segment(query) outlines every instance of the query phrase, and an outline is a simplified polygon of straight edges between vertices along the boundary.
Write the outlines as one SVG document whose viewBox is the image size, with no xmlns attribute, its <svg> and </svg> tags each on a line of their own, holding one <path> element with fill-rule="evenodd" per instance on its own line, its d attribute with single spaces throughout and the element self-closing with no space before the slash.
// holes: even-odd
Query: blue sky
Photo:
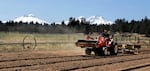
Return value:
<svg viewBox="0 0 150 71">
<path fill-rule="evenodd" d="M 7 20 L 12 20 L 18 17 L 31 13 L 35 15 L 41 19 L 45 20 L 49 22 L 56 22 L 69 19 L 69 17 L 76 17 L 83 16 L 87 17 L 94 16 L 101 16 L 108 20 L 113 21 L 118 18 L 124 18 L 128 20 L 129 20 L 133 19 L 138 20 L 145 17 L 146 16 L 150 17 L 150 0 L 0 0 L 0 20 L 4 21 Z"/>
</svg>

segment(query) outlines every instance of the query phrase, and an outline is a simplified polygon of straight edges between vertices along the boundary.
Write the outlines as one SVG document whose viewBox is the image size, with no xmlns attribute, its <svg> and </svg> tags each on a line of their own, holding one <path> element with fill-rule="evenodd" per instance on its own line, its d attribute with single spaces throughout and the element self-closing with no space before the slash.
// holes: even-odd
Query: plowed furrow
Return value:
<svg viewBox="0 0 150 71">
<path fill-rule="evenodd" d="M 130 57 L 132 58 L 126 59 L 123 57 L 120 58 L 120 57 L 117 59 L 106 59 L 107 61 L 104 60 L 104 62 L 102 62 L 103 60 L 93 62 L 92 65 L 90 62 L 89 65 L 77 66 L 78 67 L 68 68 L 68 70 L 66 66 L 65 68 L 67 69 L 62 69 L 62 71 L 66 71 L 75 70 L 87 68 L 92 67 L 99 66 L 108 65 L 112 64 L 125 62 L 139 60 L 146 59 L 150 59 L 150 56 L 140 57 L 136 57 L 132 56 L 135 58 Z M 86 63 L 88 64 L 87 61 Z M 128 57 L 127 56 L 127 58 L 128 58 Z M 95 62 L 96 62 L 96 63 L 95 64 Z"/>
<path fill-rule="evenodd" d="M 35 58 L 23 59 L 9 60 L 1 61 L 0 64 L 0 69 L 4 69 L 8 68 L 6 69 L 11 68 L 22 67 L 26 67 L 38 65 L 51 64 L 63 62 L 77 61 L 82 60 L 86 60 L 95 59 L 93 57 L 89 57 L 77 56 L 65 56 L 63 57 L 55 57 L 41 58 Z"/>
<path fill-rule="evenodd" d="M 141 68 L 150 67 L 150 64 L 146 64 L 146 65 L 139 66 L 126 69 L 120 70 L 122 71 L 126 71 L 137 70 Z"/>
<path fill-rule="evenodd" d="M 39 65 L 54 64 L 55 63 L 68 62 L 77 61 L 90 60 L 95 59 L 108 58 L 117 57 L 126 56 L 128 55 L 124 55 L 112 56 L 106 56 L 108 57 L 102 56 L 87 56 L 79 55 L 77 56 L 62 56 L 52 57 L 48 57 L 40 58 L 42 57 L 38 58 L 39 57 L 33 58 L 24 58 L 12 59 L 8 60 L 10 59 L 0 61 L 0 69 L 16 68 L 19 67 L 27 67 Z"/>
<path fill-rule="evenodd" d="M 61 71 L 75 70 L 82 69 L 96 66 L 100 66 L 109 64 L 118 63 L 129 61 L 132 61 L 137 60 L 150 58 L 150 54 L 144 54 L 142 55 L 123 56 L 114 57 L 98 58 L 91 58 L 90 60 L 89 56 L 87 59 L 87 57 L 83 57 L 86 59 L 81 59 L 69 60 L 61 58 L 63 60 L 59 62 L 58 60 L 58 63 L 56 59 L 52 60 L 48 59 L 48 60 L 43 59 L 45 60 L 38 61 L 36 60 L 30 62 L 35 62 L 30 64 L 29 65 L 30 61 L 29 62 L 29 63 L 26 60 L 25 63 L 30 66 L 26 66 L 18 67 L 20 66 L 11 67 L 13 66 L 9 67 L 9 71 L 10 70 L 14 70 L 19 69 L 27 71 L 30 70 L 46 71 L 51 71 L 49 70 L 58 71 L 56 70 Z M 3 68 L 5 67 L 1 68 L 1 70 L 7 70 L 8 68 Z M 13 63 L 17 64 L 16 62 Z M 71 59 L 70 57 L 69 59 Z M 73 57 L 72 59 L 74 59 Z M 23 62 L 22 64 L 24 64 Z M 39 63 L 40 62 L 42 63 Z"/>
<path fill-rule="evenodd" d="M 62 58 L 75 57 L 82 57 L 82 55 L 78 55 L 76 56 L 49 56 L 37 57 L 39 56 L 35 57 L 26 57 L 22 58 L 24 57 L 16 58 L 11 58 L 1 59 L 0 62 L 10 62 L 15 61 L 28 60 L 34 60 L 41 59 L 45 59 L 58 58 Z"/>
<path fill-rule="evenodd" d="M 122 62 L 119 63 L 107 64 L 100 66 L 91 67 L 78 69 L 72 71 L 113 71 L 111 70 L 116 71 L 121 71 L 122 70 L 126 71 L 130 71 L 132 70 L 127 70 L 131 68 L 133 70 L 132 68 L 137 68 L 139 69 L 135 69 L 138 71 L 141 66 L 145 68 L 144 66 L 146 66 L 150 64 L 150 58 L 148 58 L 144 59 L 134 60 Z"/>
</svg>

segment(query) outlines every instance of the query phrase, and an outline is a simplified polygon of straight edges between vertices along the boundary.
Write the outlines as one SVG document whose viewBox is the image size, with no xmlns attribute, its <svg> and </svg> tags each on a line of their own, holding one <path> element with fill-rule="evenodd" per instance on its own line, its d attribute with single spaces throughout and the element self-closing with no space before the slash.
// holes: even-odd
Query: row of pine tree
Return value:
<svg viewBox="0 0 150 71">
<path fill-rule="evenodd" d="M 29 22 L 31 23 L 25 23 L 21 21 L 20 22 L 8 21 L 5 23 L 4 24 L 1 20 L 0 23 L 0 31 L 3 32 L 13 32 L 30 33 L 52 33 L 50 34 L 55 33 L 64 33 L 62 34 L 69 33 L 82 33 L 86 34 L 94 32 L 100 33 L 101 32 L 105 29 L 109 30 L 114 33 L 117 32 L 122 33 L 126 32 L 130 33 L 134 33 L 145 34 L 146 36 L 150 36 L 150 19 L 146 17 L 140 20 L 133 20 L 129 21 L 123 18 L 124 19 L 116 19 L 114 22 L 114 24 L 99 24 L 101 25 L 94 24 L 90 24 L 90 22 L 89 22 L 84 19 L 81 20 L 81 21 L 74 19 L 76 18 L 70 17 L 69 19 L 69 23 L 64 23 L 66 22 L 62 21 L 61 24 L 58 24 L 54 22 L 54 23 L 49 24 L 45 23 L 44 24 Z"/>
</svg>

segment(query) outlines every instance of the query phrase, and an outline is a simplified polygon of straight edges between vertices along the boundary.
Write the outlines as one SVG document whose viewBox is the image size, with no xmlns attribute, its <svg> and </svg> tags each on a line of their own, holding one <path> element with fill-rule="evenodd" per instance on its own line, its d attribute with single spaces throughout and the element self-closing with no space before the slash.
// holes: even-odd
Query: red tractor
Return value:
<svg viewBox="0 0 150 71">
<path fill-rule="evenodd" d="M 118 51 L 118 48 L 116 42 L 115 44 L 112 38 L 108 38 L 102 37 L 101 35 L 99 36 L 97 41 L 91 40 L 79 40 L 76 42 L 76 46 L 83 48 L 87 48 L 85 50 L 85 54 L 90 55 L 91 55 L 91 54 L 93 51 L 96 56 L 102 56 L 113 55 L 117 55 Z"/>
</svg>

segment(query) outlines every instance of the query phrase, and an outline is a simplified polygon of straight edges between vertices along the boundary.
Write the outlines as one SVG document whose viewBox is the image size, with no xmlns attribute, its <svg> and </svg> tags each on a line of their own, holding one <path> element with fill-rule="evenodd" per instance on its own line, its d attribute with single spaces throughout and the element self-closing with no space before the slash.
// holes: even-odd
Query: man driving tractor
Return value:
<svg viewBox="0 0 150 71">
<path fill-rule="evenodd" d="M 101 46 L 105 46 L 110 47 L 112 42 L 113 42 L 113 37 L 110 37 L 110 35 L 106 29 L 104 29 L 104 31 L 99 35 L 97 41 L 98 39 L 98 46 L 100 47 Z M 91 33 L 90 33 L 86 36 L 86 40 L 94 40 L 94 39 L 91 35 Z"/>
<path fill-rule="evenodd" d="M 107 30 L 104 30 L 100 35 L 99 33 L 98 39 L 97 37 L 95 41 L 93 37 L 91 37 L 91 34 L 88 34 L 86 38 L 86 40 L 79 40 L 76 44 L 76 45 L 81 47 L 84 48 L 85 46 L 86 50 L 85 48 L 85 53 L 88 55 L 90 55 L 93 50 L 94 54 L 99 56 L 100 55 L 105 55 L 103 56 L 108 55 L 117 55 L 118 49 L 116 46 L 116 44 L 114 44 L 113 37 L 112 35 L 111 37 Z"/>
<path fill-rule="evenodd" d="M 99 46 L 104 46 L 110 47 L 112 42 L 113 42 L 113 37 L 110 37 L 110 35 L 106 29 L 101 33 L 103 34 L 100 34 L 98 38 L 98 42 Z M 101 44 L 102 45 L 100 45 L 100 44 Z"/>
<path fill-rule="evenodd" d="M 105 29 L 102 34 L 103 37 L 105 38 L 109 38 L 109 34 L 107 30 Z"/>
</svg>

